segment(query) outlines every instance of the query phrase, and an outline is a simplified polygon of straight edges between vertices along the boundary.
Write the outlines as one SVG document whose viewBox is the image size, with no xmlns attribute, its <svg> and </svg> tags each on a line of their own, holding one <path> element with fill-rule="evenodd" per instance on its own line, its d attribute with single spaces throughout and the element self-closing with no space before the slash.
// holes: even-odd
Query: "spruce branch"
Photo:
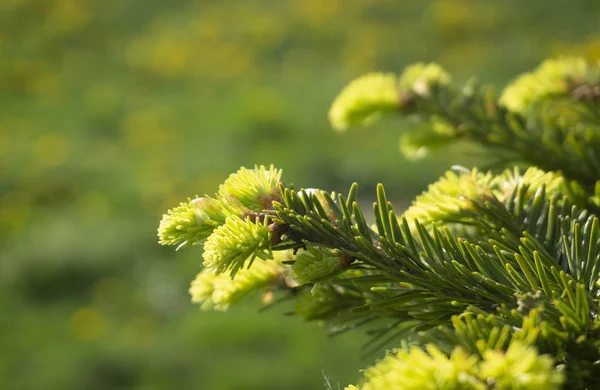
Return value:
<svg viewBox="0 0 600 390">
<path fill-rule="evenodd" d="M 472 79 L 460 88 L 451 84 L 449 76 L 438 65 L 418 66 L 418 69 L 432 68 L 437 70 L 415 80 L 411 66 L 406 68 L 395 85 L 396 91 L 395 111 L 388 108 L 384 112 L 392 112 L 421 121 L 427 126 L 419 126 L 401 137 L 401 149 L 411 157 L 421 157 L 427 154 L 428 148 L 438 148 L 457 139 L 470 139 L 487 147 L 501 150 L 514 160 L 529 163 L 548 171 L 561 171 L 568 180 L 575 180 L 588 188 L 593 187 L 600 176 L 600 94 L 592 91 L 600 91 L 600 64 L 591 65 L 580 59 L 567 58 L 547 61 L 531 74 L 515 81 L 498 100 L 493 88 L 479 85 Z M 363 110 L 361 95 L 371 90 L 365 81 L 358 89 L 352 82 L 333 103 L 331 110 L 341 116 L 346 112 Z M 541 103 L 562 101 L 561 109 Z M 334 128 L 341 127 L 336 121 L 331 121 Z M 392 87 L 393 78 L 389 78 L 388 88 Z M 356 124 L 347 122 L 343 128 Z M 421 74 L 428 74 L 426 70 L 421 70 Z"/>
<path fill-rule="evenodd" d="M 498 100 L 492 90 L 470 81 L 463 88 L 454 87 L 448 74 L 436 64 L 418 64 L 407 68 L 399 77 L 389 74 L 370 74 L 350 84 L 335 101 L 329 115 L 336 129 L 369 123 L 381 114 L 392 112 L 419 118 L 424 126 L 403 136 L 403 149 L 418 158 L 429 147 L 438 147 L 460 138 L 468 138 L 487 146 L 502 149 L 531 166 L 494 172 L 455 168 L 427 189 L 402 215 L 397 214 L 382 185 L 376 186 L 372 225 L 357 202 L 358 184 L 352 185 L 346 197 L 319 189 L 301 189 L 282 183 L 282 172 L 272 167 L 243 168 L 228 178 L 215 195 L 186 201 L 164 215 L 159 227 L 160 244 L 184 246 L 204 244 L 204 267 L 190 287 L 191 299 L 205 309 L 223 310 L 255 291 L 267 291 L 270 297 L 294 300 L 293 314 L 330 325 L 332 335 L 363 327 L 371 337 L 367 349 L 372 350 L 394 339 L 403 346 L 366 371 L 361 384 L 346 389 L 419 389 L 423 388 L 480 389 L 597 388 L 600 384 L 600 319 L 598 315 L 600 303 L 600 174 L 600 115 L 597 88 L 600 84 L 600 68 L 575 59 L 548 60 L 532 73 L 516 80 Z"/>
</svg>

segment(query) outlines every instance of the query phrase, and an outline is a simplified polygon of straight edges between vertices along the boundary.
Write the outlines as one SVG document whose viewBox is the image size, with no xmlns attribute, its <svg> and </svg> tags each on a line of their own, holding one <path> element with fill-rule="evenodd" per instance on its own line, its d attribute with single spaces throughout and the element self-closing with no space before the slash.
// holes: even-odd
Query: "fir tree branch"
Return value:
<svg viewBox="0 0 600 390">
<path fill-rule="evenodd" d="M 498 174 L 462 169 L 450 172 L 427 189 L 399 219 L 380 184 L 373 205 L 374 225 L 370 225 L 357 201 L 357 184 L 352 185 L 346 197 L 316 189 L 298 190 L 281 182 L 281 172 L 273 167 L 242 168 L 226 180 L 215 195 L 186 201 L 165 214 L 158 229 L 160 244 L 181 246 L 204 245 L 204 267 L 190 288 L 193 299 L 205 309 L 223 310 L 254 291 L 266 291 L 266 300 L 295 299 L 293 315 L 330 324 L 333 335 L 366 326 L 371 350 L 390 340 L 402 340 L 402 348 L 366 371 L 360 389 L 413 388 L 483 389 L 594 388 L 600 386 L 598 363 L 600 359 L 600 221 L 600 157 L 600 68 L 575 59 L 547 61 L 535 71 L 516 80 L 498 100 L 493 91 L 470 82 L 460 89 L 452 85 L 449 75 L 435 64 L 409 66 L 401 76 L 373 74 L 352 83 L 335 102 L 329 116 L 337 129 L 370 123 L 377 115 L 390 112 L 417 117 L 430 126 L 404 136 L 403 148 L 418 155 L 427 147 L 443 145 L 464 137 L 490 147 L 510 151 L 516 158 L 540 168 L 506 170 Z"/>
<path fill-rule="evenodd" d="M 395 112 L 403 116 L 416 118 L 428 124 L 428 128 L 421 127 L 404 135 L 401 140 L 402 149 L 415 157 L 424 155 L 427 148 L 432 147 L 436 148 L 457 139 L 467 138 L 488 147 L 500 149 L 512 155 L 515 160 L 530 163 L 545 170 L 563 172 L 567 179 L 577 181 L 587 188 L 594 186 L 600 174 L 600 102 L 600 65 L 589 65 L 582 60 L 568 59 L 548 60 L 529 76 L 516 80 L 514 84 L 506 89 L 501 99 L 497 98 L 492 88 L 479 86 L 473 80 L 458 88 L 450 83 L 450 78 L 439 66 L 431 64 L 424 68 L 435 68 L 436 72 L 421 71 L 417 76 L 410 66 L 399 76 L 398 81 L 391 77 L 386 78 L 387 83 L 369 84 L 369 78 L 361 79 L 360 85 L 352 83 L 341 93 L 332 106 L 331 111 L 338 114 L 331 116 L 332 125 L 336 128 L 344 129 L 350 126 L 365 123 L 358 121 L 338 121 L 339 113 L 360 111 L 364 117 L 390 111 L 391 101 L 387 100 L 386 110 L 369 109 L 361 104 L 360 95 L 396 88 Z M 556 104 L 549 107 L 542 102 L 568 102 L 561 111 L 556 109 Z"/>
</svg>

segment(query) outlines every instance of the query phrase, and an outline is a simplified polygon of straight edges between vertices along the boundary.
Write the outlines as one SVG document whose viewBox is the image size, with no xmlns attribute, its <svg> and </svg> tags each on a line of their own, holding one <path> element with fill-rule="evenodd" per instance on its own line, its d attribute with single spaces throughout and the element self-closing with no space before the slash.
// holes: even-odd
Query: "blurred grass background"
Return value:
<svg viewBox="0 0 600 390">
<path fill-rule="evenodd" d="M 0 389 L 324 389 L 324 372 L 334 384 L 356 382 L 359 368 L 369 365 L 376 357 L 360 358 L 361 332 L 329 340 L 321 328 L 284 315 L 285 307 L 259 314 L 251 303 L 226 313 L 203 313 L 190 303 L 187 290 L 201 263 L 200 247 L 177 253 L 156 243 L 156 228 L 162 213 L 190 195 L 214 192 L 227 175 L 243 165 L 272 164 L 284 169 L 284 180 L 300 186 L 345 191 L 354 180 L 362 185 L 362 199 L 372 201 L 374 185 L 383 181 L 390 196 L 405 204 L 451 165 L 487 161 L 482 156 L 465 156 L 466 148 L 454 148 L 420 162 L 406 162 L 398 153 L 397 137 L 404 124 L 390 121 L 347 135 L 335 134 L 326 123 L 329 103 L 350 79 L 373 70 L 398 71 L 411 62 L 438 61 L 461 80 L 478 73 L 480 81 L 501 85 L 551 55 L 578 54 L 592 59 L 600 57 L 600 3 L 596 0 L 547 1 L 445 0 L 419 1 L 365 0 L 196 1 L 108 0 L 4 0 L 0 2 L 0 318 Z"/>
</svg>

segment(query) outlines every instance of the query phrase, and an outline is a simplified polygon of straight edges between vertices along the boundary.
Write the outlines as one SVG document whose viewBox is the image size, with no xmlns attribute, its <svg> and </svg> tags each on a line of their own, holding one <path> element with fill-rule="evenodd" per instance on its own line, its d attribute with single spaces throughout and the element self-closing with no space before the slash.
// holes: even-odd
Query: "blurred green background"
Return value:
<svg viewBox="0 0 600 390">
<path fill-rule="evenodd" d="M 327 110 L 336 93 L 352 78 L 373 70 L 398 71 L 411 62 L 438 61 L 461 80 L 478 73 L 480 81 L 501 85 L 551 55 L 576 54 L 592 58 L 600 57 L 600 1 L 488 0 L 393 1 L 389 0 L 170 1 L 134 0 L 2 0 L 0 10 L 0 389 L 324 389 L 324 375 L 343 385 L 357 381 L 359 368 L 369 365 L 376 357 L 360 358 L 360 345 L 365 341 L 360 331 L 329 340 L 321 328 L 284 315 L 285 305 L 259 315 L 256 304 L 243 305 L 227 313 L 203 313 L 190 303 L 187 290 L 201 263 L 200 247 L 177 253 L 156 243 L 156 228 L 163 212 L 193 194 L 213 193 L 228 174 L 243 166 L 272 163 L 283 169 L 285 182 L 345 192 L 353 180 L 362 184 L 361 199 L 371 202 L 376 182 L 384 182 L 389 195 L 403 205 L 451 165 L 487 161 L 471 148 L 453 148 L 420 162 L 407 162 L 398 153 L 397 137 L 404 123 L 391 121 L 344 135 L 334 133 L 327 124 Z"/>
</svg>

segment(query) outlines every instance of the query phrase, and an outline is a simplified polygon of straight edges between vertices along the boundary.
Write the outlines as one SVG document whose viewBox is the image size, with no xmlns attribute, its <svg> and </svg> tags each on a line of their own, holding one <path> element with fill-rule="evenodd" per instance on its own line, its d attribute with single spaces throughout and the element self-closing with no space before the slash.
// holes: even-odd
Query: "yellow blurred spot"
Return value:
<svg viewBox="0 0 600 390">
<path fill-rule="evenodd" d="M 304 0 L 302 1 L 294 2 L 294 5 L 297 6 L 297 11 L 313 25 L 323 25 L 328 23 L 341 11 L 341 4 L 340 0 L 330 0 L 326 1 L 318 0 Z"/>
<path fill-rule="evenodd" d="M 100 313 L 92 307 L 87 306 L 79 309 L 72 314 L 70 321 L 70 325 L 72 333 L 78 340 L 85 341 L 91 341 L 96 339 L 101 336 L 104 330 L 104 321 Z"/>
<path fill-rule="evenodd" d="M 123 329 L 123 335 L 125 338 L 125 342 L 135 349 L 146 349 L 150 347 L 154 344 L 156 337 L 156 322 L 150 317 L 135 317 Z"/>
<path fill-rule="evenodd" d="M 183 73 L 189 62 L 190 53 L 192 52 L 190 45 L 181 39 L 173 38 L 163 38 L 156 41 L 152 49 L 150 60 L 150 65 L 151 69 L 164 75 L 169 76 L 177 76 Z"/>
<path fill-rule="evenodd" d="M 51 3 L 53 7 L 47 15 L 47 22 L 57 31 L 66 33 L 76 31 L 80 29 L 86 25 L 90 18 L 90 12 L 84 8 L 83 1 L 75 0 L 56 0 Z"/>
<path fill-rule="evenodd" d="M 59 166 L 65 163 L 68 157 L 70 151 L 68 141 L 63 135 L 49 133 L 42 135 L 35 140 L 33 146 L 33 151 L 37 161 L 45 168 L 51 168 Z"/>
</svg>

